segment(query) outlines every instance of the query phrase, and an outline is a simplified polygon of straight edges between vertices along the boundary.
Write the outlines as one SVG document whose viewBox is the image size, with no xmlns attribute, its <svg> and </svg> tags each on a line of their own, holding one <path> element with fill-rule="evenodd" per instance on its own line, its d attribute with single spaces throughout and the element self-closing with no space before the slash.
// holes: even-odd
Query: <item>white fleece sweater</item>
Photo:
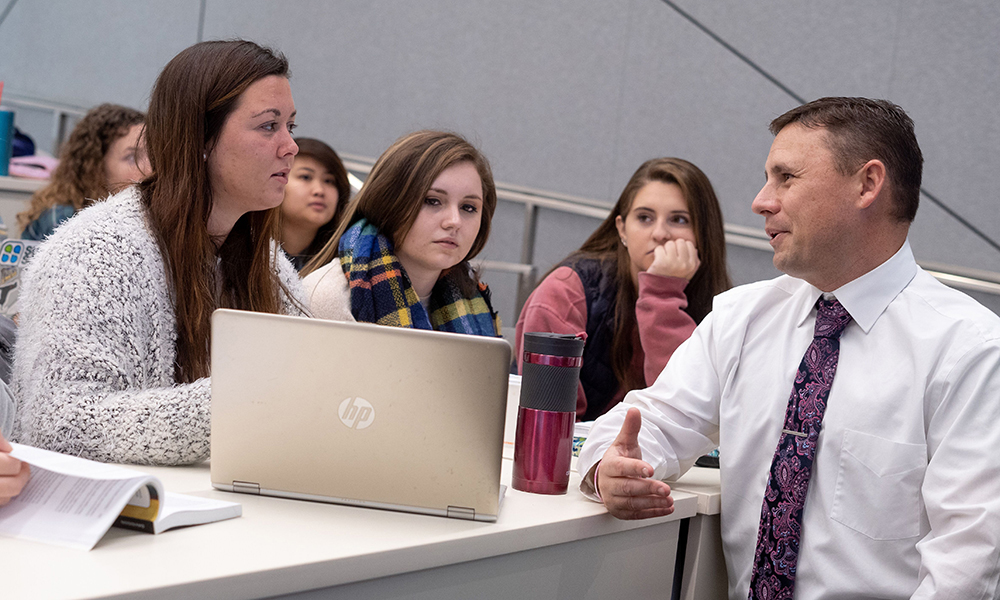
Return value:
<svg viewBox="0 0 1000 600">
<path fill-rule="evenodd" d="M 344 274 L 338 259 L 334 257 L 333 261 L 311 273 L 302 280 L 303 291 L 309 303 L 309 310 L 314 318 L 344 321 L 356 321 L 351 311 L 350 294 L 347 278 Z"/>
<path fill-rule="evenodd" d="M 12 386 L 18 404 L 14 438 L 19 442 L 100 461 L 167 465 L 197 462 L 209 456 L 211 382 L 207 377 L 186 385 L 174 383 L 176 320 L 163 259 L 149 226 L 136 188 L 130 188 L 83 211 L 60 227 L 40 248 L 26 270 L 20 301 L 20 325 L 16 344 Z M 276 250 L 280 279 L 301 304 L 302 292 L 296 272 L 281 252 Z M 302 314 L 286 297 L 285 313 Z"/>
</svg>

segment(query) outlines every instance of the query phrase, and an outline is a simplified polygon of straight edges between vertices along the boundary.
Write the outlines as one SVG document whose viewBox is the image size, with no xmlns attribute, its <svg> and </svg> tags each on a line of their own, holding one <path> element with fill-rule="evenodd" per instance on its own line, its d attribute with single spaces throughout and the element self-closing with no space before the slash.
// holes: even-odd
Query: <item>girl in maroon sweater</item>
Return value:
<svg viewBox="0 0 1000 600">
<path fill-rule="evenodd" d="M 588 333 L 577 403 L 577 420 L 591 421 L 622 400 L 628 391 L 651 385 L 675 350 L 710 310 L 713 296 L 731 287 L 726 265 L 722 212 L 707 176 L 694 165 L 677 157 L 648 160 L 632 176 L 611 213 L 588 240 L 545 277 L 528 299 L 517 322 L 517 352 L 519 369 L 524 332 Z"/>
</svg>

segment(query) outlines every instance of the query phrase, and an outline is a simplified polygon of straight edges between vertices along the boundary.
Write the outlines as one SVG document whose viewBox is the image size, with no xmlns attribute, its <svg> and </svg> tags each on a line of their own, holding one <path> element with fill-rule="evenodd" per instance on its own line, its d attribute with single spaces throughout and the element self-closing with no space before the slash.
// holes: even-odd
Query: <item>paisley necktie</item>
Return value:
<svg viewBox="0 0 1000 600">
<path fill-rule="evenodd" d="M 817 304 L 818 311 L 813 340 L 800 363 L 786 411 L 783 429 L 773 458 L 765 491 L 749 594 L 750 600 L 774 600 L 791 599 L 795 581 L 804 503 L 830 388 L 837 368 L 841 333 L 851 320 L 851 316 L 836 299 L 828 300 L 820 299 Z"/>
</svg>

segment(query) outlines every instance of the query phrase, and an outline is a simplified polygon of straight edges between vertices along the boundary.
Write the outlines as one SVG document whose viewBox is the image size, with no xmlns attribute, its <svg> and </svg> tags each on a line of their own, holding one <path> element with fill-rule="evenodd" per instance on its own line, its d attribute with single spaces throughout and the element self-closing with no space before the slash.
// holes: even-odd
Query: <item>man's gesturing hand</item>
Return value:
<svg viewBox="0 0 1000 600">
<path fill-rule="evenodd" d="M 637 440 L 641 425 L 641 412 L 636 408 L 630 408 L 618 436 L 605 453 L 598 470 L 597 487 L 602 500 L 611 514 L 620 519 L 641 519 L 667 515 L 673 513 L 673 500 L 670 496 L 670 487 L 664 482 L 652 479 L 653 468 L 641 459 L 641 451 Z"/>
</svg>

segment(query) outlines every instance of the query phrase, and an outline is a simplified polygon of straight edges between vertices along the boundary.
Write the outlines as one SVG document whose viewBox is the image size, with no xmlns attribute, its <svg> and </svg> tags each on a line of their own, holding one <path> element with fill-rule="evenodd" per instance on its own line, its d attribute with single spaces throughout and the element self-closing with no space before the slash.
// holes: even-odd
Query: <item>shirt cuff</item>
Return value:
<svg viewBox="0 0 1000 600">
<path fill-rule="evenodd" d="M 581 477 L 580 490 L 585 497 L 596 502 L 604 503 L 597 491 L 596 486 L 596 478 L 601 462 L 599 460 L 588 472 Z"/>
</svg>

